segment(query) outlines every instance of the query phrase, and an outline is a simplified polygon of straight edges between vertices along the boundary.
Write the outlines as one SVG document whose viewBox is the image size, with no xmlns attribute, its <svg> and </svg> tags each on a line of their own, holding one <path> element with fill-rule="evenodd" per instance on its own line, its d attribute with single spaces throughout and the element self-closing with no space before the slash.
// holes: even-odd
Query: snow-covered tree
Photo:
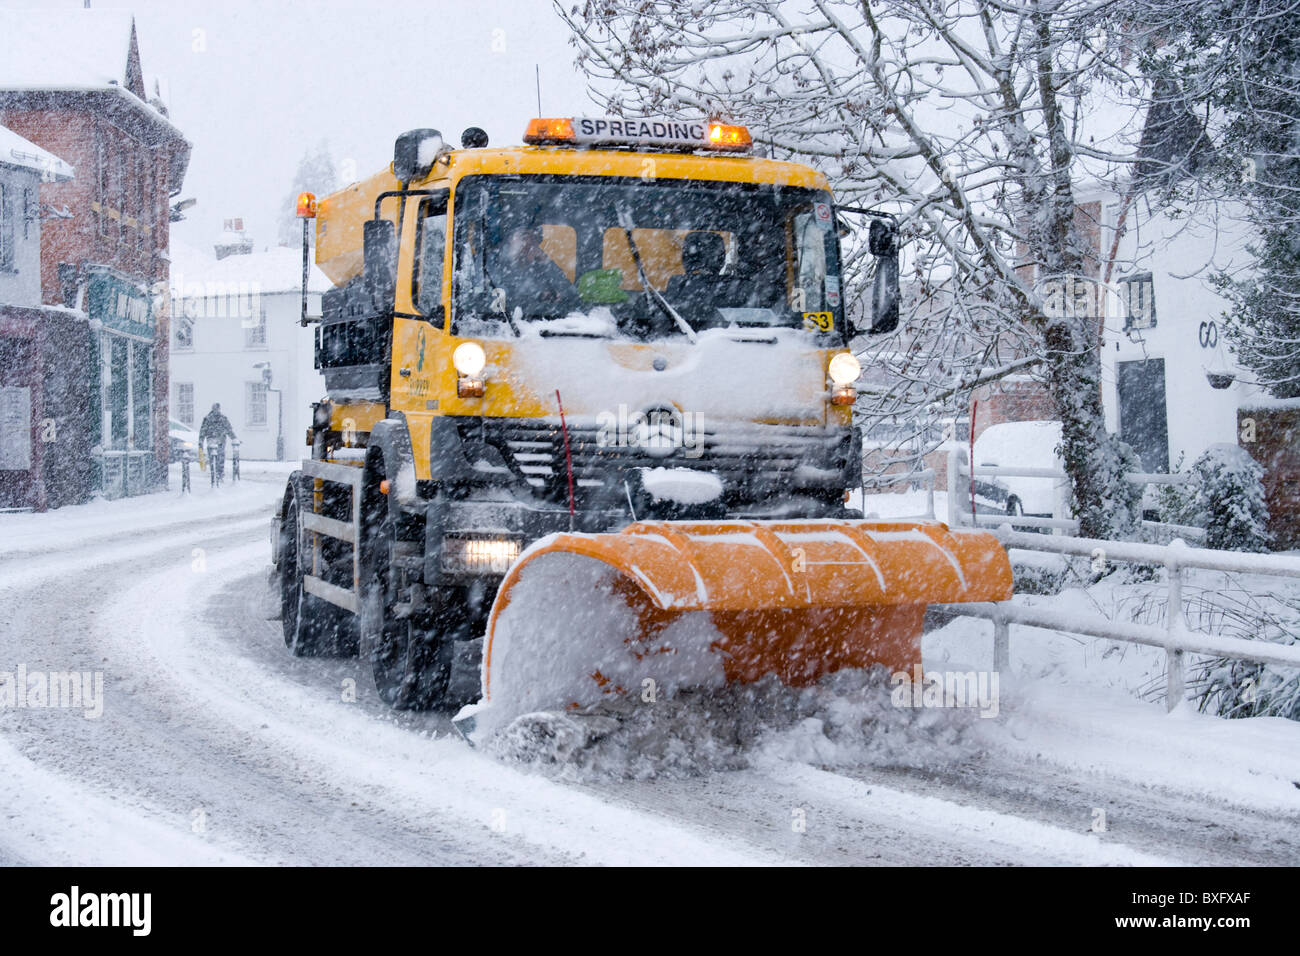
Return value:
<svg viewBox="0 0 1300 956">
<path fill-rule="evenodd" d="M 884 341 L 858 342 L 871 375 L 858 408 L 868 416 L 900 418 L 964 413 L 973 387 L 1032 369 L 1043 378 L 1063 422 L 1064 458 L 1083 535 L 1112 538 L 1131 527 L 1121 450 L 1105 430 L 1102 413 L 1098 318 L 1095 311 L 1053 307 L 1047 279 L 1097 273 L 1097 255 L 1083 239 L 1083 211 L 1075 198 L 1076 181 L 1128 169 L 1136 143 L 1123 150 L 1102 142 L 1087 121 L 1100 89 L 1140 100 L 1117 37 L 1123 34 L 1105 0 L 899 0 L 871 3 L 850 0 L 716 0 L 706 3 L 657 0 L 556 0 L 599 103 L 612 114 L 702 113 L 744 120 L 769 154 L 813 163 L 829 175 L 842 205 L 879 206 L 899 214 L 906 251 L 904 279 L 910 308 L 902 331 Z M 846 277 L 860 276 L 867 259 L 852 245 Z"/>
<path fill-rule="evenodd" d="M 297 246 L 301 243 L 302 224 L 296 215 L 296 201 L 299 194 L 305 191 L 323 197 L 339 188 L 337 168 L 331 157 L 327 141 L 321 140 L 314 148 L 304 153 L 289 189 L 281 203 L 278 219 L 278 241 L 280 245 Z M 314 230 L 308 230 L 309 243 L 314 243 Z"/>
<path fill-rule="evenodd" d="M 1300 397 L 1300 245 L 1295 238 L 1300 228 L 1300 40 L 1300 3 L 1295 0 L 1210 0 L 1192 5 L 1178 0 L 1135 0 L 1133 17 L 1159 30 L 1160 38 L 1144 58 L 1144 69 L 1165 85 L 1165 102 L 1178 109 L 1198 112 L 1209 121 L 1202 124 L 1214 150 L 1214 159 L 1200 173 L 1220 194 L 1244 202 L 1256 234 L 1250 250 L 1258 261 L 1248 274 L 1220 274 L 1218 284 L 1234 305 L 1225 318 L 1226 333 L 1239 360 L 1276 397 Z"/>
</svg>

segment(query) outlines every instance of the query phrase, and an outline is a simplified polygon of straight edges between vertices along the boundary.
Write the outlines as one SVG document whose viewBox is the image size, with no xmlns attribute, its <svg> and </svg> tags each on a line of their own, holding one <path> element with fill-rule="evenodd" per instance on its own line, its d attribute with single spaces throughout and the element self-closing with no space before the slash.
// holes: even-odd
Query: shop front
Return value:
<svg viewBox="0 0 1300 956">
<path fill-rule="evenodd" d="M 92 446 L 92 471 L 95 490 L 110 498 L 142 493 L 156 487 L 166 479 L 156 458 L 153 430 L 155 320 L 148 291 L 122 274 L 102 266 L 88 269 L 87 309 L 91 322 L 92 405 L 89 422 Z"/>
</svg>

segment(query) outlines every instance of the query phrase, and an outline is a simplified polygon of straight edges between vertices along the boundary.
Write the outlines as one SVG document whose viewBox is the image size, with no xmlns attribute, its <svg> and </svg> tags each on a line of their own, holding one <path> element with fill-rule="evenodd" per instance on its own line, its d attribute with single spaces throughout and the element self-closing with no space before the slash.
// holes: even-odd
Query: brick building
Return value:
<svg viewBox="0 0 1300 956">
<path fill-rule="evenodd" d="M 59 374 L 59 369 L 87 360 L 88 330 L 86 314 L 69 309 L 42 305 L 40 264 L 42 211 L 41 184 L 69 181 L 75 172 L 64 161 L 6 128 L 0 126 L 0 508 L 31 507 L 42 510 L 75 499 L 87 482 L 87 463 L 77 450 L 85 445 L 88 382 L 83 374 Z"/>
<path fill-rule="evenodd" d="M 171 197 L 181 188 L 191 147 L 168 117 L 161 82 L 143 73 L 134 22 L 129 14 L 100 10 L 36 11 L 0 10 L 0 123 L 76 168 L 75 179 L 42 184 L 39 198 L 48 208 L 66 208 L 72 217 L 49 219 L 41 233 L 41 301 L 84 310 L 89 318 L 80 373 L 89 381 L 83 454 L 88 464 L 82 498 L 96 490 L 110 496 L 137 493 L 165 482 L 168 453 L 168 227 Z"/>
</svg>

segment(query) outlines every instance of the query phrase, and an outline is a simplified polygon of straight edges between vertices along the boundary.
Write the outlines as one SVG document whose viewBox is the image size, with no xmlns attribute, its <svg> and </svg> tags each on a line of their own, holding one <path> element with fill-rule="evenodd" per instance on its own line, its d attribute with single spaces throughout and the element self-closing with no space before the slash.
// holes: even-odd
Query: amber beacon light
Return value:
<svg viewBox="0 0 1300 956">
<path fill-rule="evenodd" d="M 527 129 L 523 138 L 525 143 L 532 144 L 557 143 L 573 142 L 576 138 L 572 118 L 535 118 L 530 120 Z"/>
<path fill-rule="evenodd" d="M 307 219 L 316 217 L 318 204 L 315 195 L 309 192 L 302 192 L 297 196 L 296 213 L 296 217 Z"/>
<path fill-rule="evenodd" d="M 713 122 L 708 125 L 708 142 L 710 147 L 721 150 L 749 150 L 752 146 L 752 139 L 747 127 L 739 125 L 730 125 Z"/>
</svg>

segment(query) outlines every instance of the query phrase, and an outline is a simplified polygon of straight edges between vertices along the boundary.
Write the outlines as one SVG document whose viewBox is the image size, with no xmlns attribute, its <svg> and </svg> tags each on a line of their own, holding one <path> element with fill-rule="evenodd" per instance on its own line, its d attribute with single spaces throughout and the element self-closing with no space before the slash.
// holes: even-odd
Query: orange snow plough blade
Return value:
<svg viewBox="0 0 1300 956">
<path fill-rule="evenodd" d="M 836 670 L 877 665 L 904 672 L 920 662 L 920 637 L 927 604 L 1010 599 L 1013 577 L 1006 553 L 991 534 L 950 529 L 938 523 L 847 520 L 796 521 L 639 522 L 615 534 L 558 534 L 531 547 L 505 577 L 492 608 L 483 660 L 483 705 L 517 714 L 542 709 L 581 708 L 622 693 L 657 694 L 680 688 L 751 682 L 770 674 L 791 686 L 807 685 Z"/>
</svg>

